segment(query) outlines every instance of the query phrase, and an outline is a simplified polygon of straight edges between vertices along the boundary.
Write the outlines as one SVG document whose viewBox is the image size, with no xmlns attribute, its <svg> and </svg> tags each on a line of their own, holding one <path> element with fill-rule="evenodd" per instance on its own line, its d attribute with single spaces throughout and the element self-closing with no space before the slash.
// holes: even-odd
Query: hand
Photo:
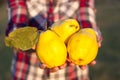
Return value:
<svg viewBox="0 0 120 80">
<path fill-rule="evenodd" d="M 100 49 L 101 45 L 103 38 L 101 31 L 100 32 L 99 28 L 95 28 L 94 30 L 95 30 L 97 38 L 98 46 Z"/>
<path fill-rule="evenodd" d="M 97 39 L 99 49 L 101 46 L 102 40 L 102 36 L 98 36 Z"/>
<path fill-rule="evenodd" d="M 68 61 L 70 66 L 75 66 L 77 64 L 75 64 L 68 59 L 66 60 Z M 85 70 L 87 67 L 87 65 L 82 65 L 78 66 L 83 70 Z M 96 61 L 94 60 L 88 64 L 89 65 L 94 66 L 96 63 Z"/>
<path fill-rule="evenodd" d="M 88 64 L 89 65 L 94 66 L 96 63 L 96 61 L 94 60 Z M 82 65 L 83 66 L 78 66 L 83 70 L 85 70 L 87 67 L 87 65 Z"/>
<path fill-rule="evenodd" d="M 35 44 L 32 48 L 34 51 L 36 49 L 36 45 Z"/>
<path fill-rule="evenodd" d="M 49 69 L 51 73 L 52 72 L 55 72 L 66 67 L 66 63 L 60 66 L 56 67 L 54 67 Z M 41 69 L 46 69 L 48 67 L 46 65 L 41 63 L 40 66 Z"/>
</svg>

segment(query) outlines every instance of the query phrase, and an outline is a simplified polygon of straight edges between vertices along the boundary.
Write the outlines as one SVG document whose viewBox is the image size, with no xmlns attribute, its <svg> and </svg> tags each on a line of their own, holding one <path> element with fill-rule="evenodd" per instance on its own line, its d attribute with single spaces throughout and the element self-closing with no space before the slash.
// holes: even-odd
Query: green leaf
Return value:
<svg viewBox="0 0 120 80">
<path fill-rule="evenodd" d="M 22 50 L 28 50 L 32 48 L 37 42 L 39 34 L 37 28 L 33 27 L 28 27 L 30 26 L 26 27 L 19 28 L 15 30 L 10 33 L 9 34 L 6 38 L 5 36 L 5 42 L 6 46 L 12 47 Z"/>
</svg>

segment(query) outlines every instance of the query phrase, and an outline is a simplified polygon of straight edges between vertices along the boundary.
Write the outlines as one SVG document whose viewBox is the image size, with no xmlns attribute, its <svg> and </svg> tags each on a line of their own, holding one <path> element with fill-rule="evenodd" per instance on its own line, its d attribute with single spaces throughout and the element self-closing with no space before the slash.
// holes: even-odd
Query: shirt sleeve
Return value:
<svg viewBox="0 0 120 80">
<path fill-rule="evenodd" d="M 95 14 L 94 0 L 80 0 L 80 4 L 79 2 L 80 6 L 79 11 L 79 16 L 78 20 L 81 25 L 82 28 L 92 27 L 96 27 Z"/>
<path fill-rule="evenodd" d="M 93 28 L 96 32 L 97 36 L 99 40 L 102 40 L 102 37 L 100 29 L 97 27 L 96 21 L 96 17 L 95 14 L 96 16 L 96 11 L 95 4 L 94 0 L 80 0 L 80 4 L 79 2 L 80 6 L 78 21 L 80 24 L 82 29 L 83 28 Z"/>
<path fill-rule="evenodd" d="M 27 12 L 26 2 L 25 1 L 27 0 L 8 0 L 8 8 L 7 6 L 8 14 L 8 26 L 6 30 L 6 35 L 7 35 L 12 31 L 17 28 L 26 26 L 28 21 L 28 17 Z"/>
</svg>

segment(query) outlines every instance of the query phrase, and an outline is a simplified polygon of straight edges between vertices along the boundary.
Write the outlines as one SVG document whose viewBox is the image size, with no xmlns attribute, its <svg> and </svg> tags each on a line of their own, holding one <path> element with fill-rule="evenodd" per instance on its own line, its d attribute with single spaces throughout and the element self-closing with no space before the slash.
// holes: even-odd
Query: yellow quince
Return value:
<svg viewBox="0 0 120 80">
<path fill-rule="evenodd" d="M 65 63 L 67 56 L 67 51 L 66 47 L 64 43 L 59 37 L 57 34 L 50 30 L 47 30 L 42 32 L 41 31 L 37 45 L 36 50 L 38 57 L 42 63 L 46 64 L 48 68 L 53 68 L 54 67 L 63 65 Z"/>
<path fill-rule="evenodd" d="M 56 33 L 57 33 L 60 38 L 66 43 L 67 43 L 68 39 L 73 33 L 77 32 L 80 28 L 79 23 L 78 24 L 77 20 L 73 19 L 64 19 L 66 20 L 61 20 L 56 22 L 52 25 L 50 29 Z"/>
<path fill-rule="evenodd" d="M 94 30 L 91 28 L 85 28 L 83 29 L 82 29 L 76 33 L 71 36 L 68 42 L 67 47 L 69 58 L 72 62 L 78 65 L 86 65 L 90 63 L 90 62 L 96 58 L 98 50 L 98 46 L 96 38 L 96 34 Z"/>
</svg>

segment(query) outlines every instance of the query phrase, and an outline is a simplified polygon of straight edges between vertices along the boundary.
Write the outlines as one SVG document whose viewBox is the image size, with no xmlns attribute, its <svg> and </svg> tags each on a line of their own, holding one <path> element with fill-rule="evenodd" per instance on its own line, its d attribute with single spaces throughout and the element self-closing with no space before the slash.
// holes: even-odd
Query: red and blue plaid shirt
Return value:
<svg viewBox="0 0 120 80">
<path fill-rule="evenodd" d="M 95 18 L 95 13 L 94 0 L 53 0 L 53 2 L 49 2 L 49 0 L 8 0 L 8 26 L 6 30 L 6 36 L 12 31 L 20 27 L 31 26 L 36 27 L 40 30 L 43 30 L 47 28 L 45 27 L 50 27 L 53 23 L 61 19 L 72 18 L 74 18 L 80 23 L 81 27 L 81 28 L 85 28 L 90 27 L 96 29 L 97 29 Z M 82 70 L 77 66 L 72 66 L 72 67 L 68 65 L 65 69 L 60 70 L 54 73 L 46 73 L 46 70 L 40 69 L 39 66 L 40 63 L 37 57 L 35 52 L 31 52 L 15 51 L 14 54 L 12 65 L 12 80 L 89 80 L 88 69 L 84 70 Z"/>
</svg>

